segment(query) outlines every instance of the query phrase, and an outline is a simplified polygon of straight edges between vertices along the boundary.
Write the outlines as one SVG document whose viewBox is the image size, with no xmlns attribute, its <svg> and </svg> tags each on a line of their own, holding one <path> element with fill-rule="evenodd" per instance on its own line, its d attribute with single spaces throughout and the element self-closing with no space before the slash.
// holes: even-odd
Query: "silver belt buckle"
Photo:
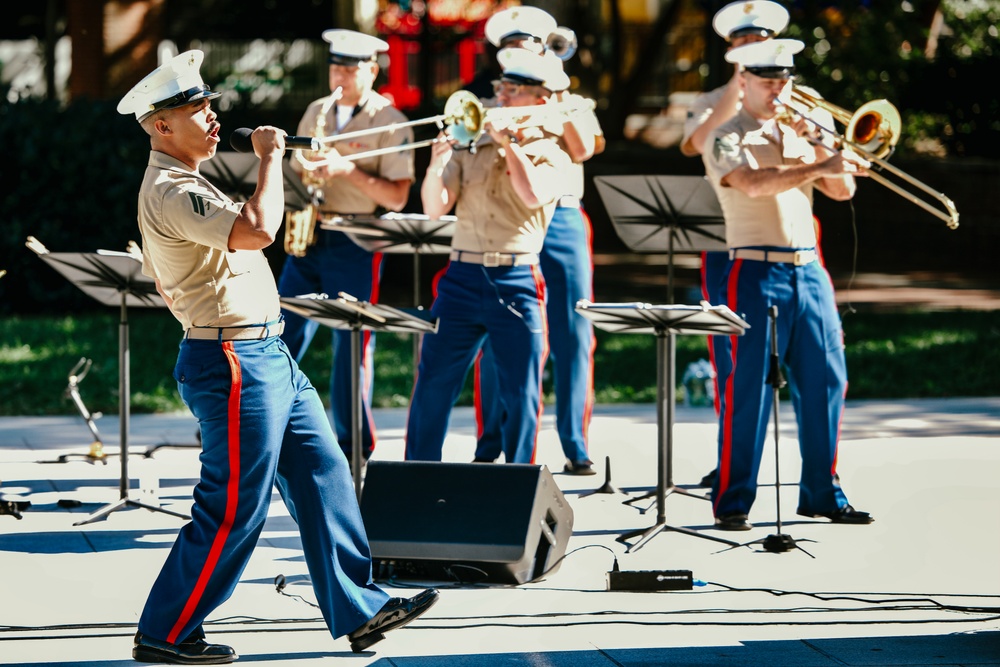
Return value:
<svg viewBox="0 0 1000 667">
<path fill-rule="evenodd" d="M 809 254 L 810 256 L 811 251 L 803 250 L 798 250 L 793 252 L 793 264 L 796 266 L 802 266 L 810 263 Z"/>
<path fill-rule="evenodd" d="M 482 254 L 483 260 L 483 266 L 492 268 L 500 266 L 500 260 L 501 254 L 498 252 L 488 252 Z"/>
</svg>

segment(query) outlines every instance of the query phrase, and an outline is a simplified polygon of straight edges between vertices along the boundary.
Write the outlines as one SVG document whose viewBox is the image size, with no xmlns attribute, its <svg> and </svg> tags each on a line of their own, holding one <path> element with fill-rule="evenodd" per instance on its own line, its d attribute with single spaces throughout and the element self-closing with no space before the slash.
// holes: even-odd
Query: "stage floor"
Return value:
<svg viewBox="0 0 1000 667">
<path fill-rule="evenodd" d="M 781 406 L 781 528 L 804 548 L 769 554 L 756 545 L 737 547 L 667 529 L 630 553 L 616 538 L 623 532 L 654 526 L 657 514 L 651 499 L 626 506 L 623 501 L 656 487 L 657 429 L 654 405 L 597 406 L 589 436 L 598 476 L 565 476 L 551 408 L 546 408 L 536 462 L 549 468 L 574 512 L 574 527 L 561 568 L 545 580 L 519 586 L 441 586 L 441 601 L 423 617 L 362 654 L 353 654 L 345 637 L 333 641 L 314 607 L 296 528 L 276 493 L 262 538 L 236 592 L 205 624 L 211 640 L 233 645 L 244 663 L 319 665 L 341 657 L 340 664 L 409 667 L 523 665 L 564 667 L 664 665 L 1000 665 L 1000 398 L 901 401 L 848 401 L 838 469 L 851 503 L 877 517 L 871 526 L 843 526 L 795 515 L 799 461 L 794 419 L 789 405 Z M 117 457 L 102 465 L 79 460 L 54 464 L 60 455 L 87 452 L 91 435 L 80 418 L 67 416 L 0 418 L 0 497 L 31 501 L 21 520 L 0 515 L 0 665 L 129 665 L 135 624 L 150 586 L 183 520 L 162 513 L 130 508 L 78 528 L 71 524 L 119 498 Z M 140 455 L 158 443 L 193 444 L 195 420 L 186 415 L 133 415 L 130 430 L 132 497 L 140 500 L 139 477 L 157 477 L 163 507 L 188 512 L 199 461 L 193 447 L 161 448 L 148 460 Z M 664 505 L 666 524 L 743 544 L 776 533 L 773 439 L 768 441 L 749 533 L 715 531 L 708 501 L 680 494 L 669 494 Z M 680 406 L 675 414 L 673 482 L 689 490 L 714 464 L 716 426 L 712 409 Z M 607 592 L 606 579 L 616 560 L 621 570 L 689 570 L 700 584 L 689 591 Z M 402 460 L 406 410 L 377 410 L 378 460 Z M 456 409 L 445 451 L 445 461 L 471 462 L 475 436 L 471 408 Z M 118 416 L 105 416 L 97 422 L 107 452 L 118 451 Z M 618 493 L 588 494 L 603 484 L 606 459 Z M 291 584 L 284 590 L 302 599 L 277 594 L 273 580 L 281 573 Z M 79 508 L 62 508 L 58 501 L 79 501 Z M 395 595 L 413 594 L 401 586 L 388 588 Z"/>
</svg>

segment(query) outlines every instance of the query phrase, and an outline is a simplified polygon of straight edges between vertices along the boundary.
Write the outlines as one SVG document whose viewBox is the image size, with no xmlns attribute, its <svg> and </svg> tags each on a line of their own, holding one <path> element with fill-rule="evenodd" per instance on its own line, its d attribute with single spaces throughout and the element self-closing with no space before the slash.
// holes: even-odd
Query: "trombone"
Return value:
<svg viewBox="0 0 1000 667">
<path fill-rule="evenodd" d="M 456 91 L 447 100 L 442 114 L 420 119 L 341 134 L 316 138 L 314 143 L 322 146 L 352 139 L 384 133 L 392 133 L 406 128 L 435 123 L 439 129 L 444 129 L 448 135 L 462 145 L 471 148 L 482 134 L 484 122 L 482 105 L 476 96 L 467 91 Z M 358 153 L 340 156 L 350 161 L 429 146 L 440 140 L 435 138 L 401 145 L 386 147 Z M 325 164 L 326 160 L 312 160 L 300 159 L 303 168 L 311 171 Z"/>
<path fill-rule="evenodd" d="M 593 100 L 586 99 L 518 107 L 493 107 L 485 109 L 481 101 L 469 91 L 459 90 L 448 97 L 442 114 L 420 119 L 341 134 L 315 138 L 314 143 L 320 146 L 382 133 L 391 133 L 406 128 L 430 124 L 435 124 L 462 147 L 472 150 L 485 130 L 486 122 L 502 122 L 521 126 L 542 125 L 551 118 L 595 108 Z M 349 161 L 420 148 L 439 142 L 439 138 L 430 139 L 341 156 Z M 306 171 L 311 171 L 325 164 L 326 160 L 308 160 L 300 157 L 299 162 Z"/>
<path fill-rule="evenodd" d="M 893 152 L 901 133 L 901 117 L 895 106 L 887 100 L 882 99 L 869 101 L 852 113 L 805 91 L 793 84 L 785 107 L 794 110 L 822 132 L 831 136 L 839 146 L 849 148 L 881 170 L 892 174 L 919 191 L 936 200 L 939 206 L 934 205 L 876 171 L 869 170 L 868 177 L 944 221 L 950 229 L 958 228 L 959 214 L 951 199 L 890 163 L 886 159 Z M 810 118 L 808 113 L 816 109 L 825 110 L 838 122 L 845 126 L 844 134 L 840 134 Z"/>
</svg>

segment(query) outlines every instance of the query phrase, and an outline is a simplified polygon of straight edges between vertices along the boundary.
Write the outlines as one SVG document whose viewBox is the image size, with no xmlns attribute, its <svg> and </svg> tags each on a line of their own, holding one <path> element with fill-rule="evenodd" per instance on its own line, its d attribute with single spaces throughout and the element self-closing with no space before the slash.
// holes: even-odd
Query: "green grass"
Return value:
<svg viewBox="0 0 1000 667">
<path fill-rule="evenodd" d="M 849 398 L 896 398 L 1000 395 L 1000 312 L 954 311 L 943 313 L 857 312 L 844 317 L 850 384 Z M 68 373 L 83 356 L 93 361 L 90 371 L 79 387 L 87 408 L 110 414 L 118 410 L 118 325 L 116 313 L 59 317 L 8 317 L 0 325 L 0 415 L 78 414 L 65 393 Z M 163 311 L 133 310 L 130 314 L 131 405 L 134 413 L 184 410 L 171 375 L 181 327 Z M 655 338 L 645 335 L 599 333 L 594 375 L 598 403 L 654 401 L 655 397 Z M 381 407 L 407 405 L 412 388 L 412 338 L 397 334 L 379 334 L 376 355 L 375 403 Z M 329 383 L 331 354 L 328 329 L 318 334 L 301 365 L 326 400 Z M 707 357 L 705 338 L 699 336 L 677 337 L 677 380 L 690 362 Z M 551 377 L 546 376 L 546 400 L 552 401 Z M 468 386 L 459 401 L 468 404 L 472 398 Z"/>
</svg>

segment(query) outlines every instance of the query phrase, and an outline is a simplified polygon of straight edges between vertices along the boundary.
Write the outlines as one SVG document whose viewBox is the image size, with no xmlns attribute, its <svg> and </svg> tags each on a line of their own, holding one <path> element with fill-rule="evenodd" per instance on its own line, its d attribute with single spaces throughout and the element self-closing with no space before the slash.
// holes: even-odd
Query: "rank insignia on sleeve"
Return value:
<svg viewBox="0 0 1000 667">
<path fill-rule="evenodd" d="M 738 151 L 737 147 L 730 136 L 722 136 L 716 138 L 713 145 L 713 157 L 715 160 L 719 160 L 724 156 L 730 156 L 735 155 Z"/>
<path fill-rule="evenodd" d="M 194 212 L 204 217 L 207 216 L 214 201 L 200 194 L 189 192 L 189 196 L 191 200 Z"/>
</svg>

